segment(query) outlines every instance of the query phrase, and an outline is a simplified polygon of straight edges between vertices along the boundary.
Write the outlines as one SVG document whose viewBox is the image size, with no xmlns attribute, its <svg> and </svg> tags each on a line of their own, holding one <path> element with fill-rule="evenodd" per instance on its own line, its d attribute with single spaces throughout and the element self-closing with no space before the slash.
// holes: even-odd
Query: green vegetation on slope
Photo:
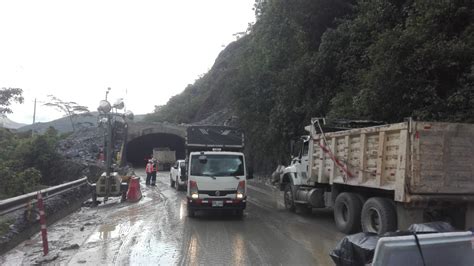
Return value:
<svg viewBox="0 0 474 266">
<path fill-rule="evenodd" d="M 418 119 L 444 121 L 474 122 L 474 5 L 472 1 L 388 0 L 302 0 L 296 1 L 269 0 L 256 2 L 257 22 L 249 29 L 250 33 L 230 45 L 220 54 L 211 70 L 147 118 L 152 121 L 189 122 L 199 121 L 214 112 L 229 107 L 239 118 L 240 126 L 245 129 L 250 157 L 259 170 L 270 171 L 276 161 L 288 155 L 288 140 L 300 134 L 311 117 L 322 117 L 369 119 L 397 122 L 410 115 Z"/>
<path fill-rule="evenodd" d="M 31 132 L 25 133 L 15 134 L 6 129 L 0 128 L 0 199 L 14 196 L 31 192 L 36 190 L 40 184 L 47 185 L 53 185 L 60 182 L 54 172 L 62 167 L 62 157 L 57 153 L 56 149 L 58 138 L 57 132 L 51 128 L 43 135 L 37 135 L 31 138 Z"/>
</svg>

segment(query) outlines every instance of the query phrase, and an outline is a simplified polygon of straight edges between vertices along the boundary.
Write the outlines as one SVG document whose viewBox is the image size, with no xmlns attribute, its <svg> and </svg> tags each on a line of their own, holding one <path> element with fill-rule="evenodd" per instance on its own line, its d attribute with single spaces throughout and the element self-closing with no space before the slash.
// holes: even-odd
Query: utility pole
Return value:
<svg viewBox="0 0 474 266">
<path fill-rule="evenodd" d="M 35 97 L 34 102 L 34 111 L 33 116 L 32 131 L 32 137 L 34 136 L 35 132 L 35 125 L 36 109 L 37 100 Z"/>
<path fill-rule="evenodd" d="M 109 114 L 107 114 L 107 128 L 106 159 L 106 194 L 103 201 L 107 201 L 110 193 L 110 181 L 111 177 L 112 159 L 113 153 L 112 140 L 113 142 L 112 133 L 113 135 L 112 128 L 112 121 L 111 123 L 112 116 Z"/>
<path fill-rule="evenodd" d="M 110 187 L 111 171 L 113 154 L 112 139 L 112 123 L 111 121 L 112 117 L 110 113 L 106 113 L 107 124 L 107 128 L 106 147 L 106 193 L 103 201 L 107 201 L 110 194 Z M 109 86 L 106 92 L 105 98 L 106 102 L 108 99 L 108 95 L 111 89 Z"/>
</svg>

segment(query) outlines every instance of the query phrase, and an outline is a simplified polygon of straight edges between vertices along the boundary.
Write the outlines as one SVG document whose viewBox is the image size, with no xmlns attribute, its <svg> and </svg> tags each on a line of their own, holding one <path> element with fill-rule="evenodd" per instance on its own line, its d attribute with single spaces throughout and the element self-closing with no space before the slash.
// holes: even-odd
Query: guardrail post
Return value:
<svg viewBox="0 0 474 266">
<path fill-rule="evenodd" d="M 46 255 L 48 254 L 49 250 L 47 236 L 46 220 L 45 216 L 44 205 L 42 195 L 40 191 L 39 191 L 37 195 L 38 202 L 38 206 L 40 217 L 40 225 L 42 238 L 43 246 L 43 254 Z"/>
</svg>

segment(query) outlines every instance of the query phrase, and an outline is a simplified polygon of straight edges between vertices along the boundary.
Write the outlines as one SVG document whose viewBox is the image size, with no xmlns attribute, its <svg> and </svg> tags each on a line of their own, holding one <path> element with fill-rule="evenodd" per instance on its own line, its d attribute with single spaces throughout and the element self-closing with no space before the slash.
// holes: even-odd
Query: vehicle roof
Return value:
<svg viewBox="0 0 474 266">
<path fill-rule="evenodd" d="M 227 155 L 243 155 L 243 153 L 241 152 L 222 151 L 221 151 L 202 151 L 207 155 L 220 155 L 218 154 Z M 202 153 L 200 152 L 191 152 L 190 155 L 199 155 Z"/>
</svg>

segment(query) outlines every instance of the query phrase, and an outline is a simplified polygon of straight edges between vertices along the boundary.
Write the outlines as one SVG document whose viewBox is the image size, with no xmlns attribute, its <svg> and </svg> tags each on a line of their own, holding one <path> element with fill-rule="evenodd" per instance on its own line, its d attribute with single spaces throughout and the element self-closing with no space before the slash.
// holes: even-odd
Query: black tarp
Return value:
<svg viewBox="0 0 474 266">
<path fill-rule="evenodd" d="M 374 254 L 375 248 L 379 239 L 378 235 L 374 233 L 359 233 L 355 234 L 346 236 L 338 243 L 336 247 L 330 254 L 331 257 L 337 266 L 362 266 L 372 261 Z"/>
<path fill-rule="evenodd" d="M 192 148 L 207 147 L 211 148 L 215 147 L 222 148 L 238 149 L 242 149 L 244 145 L 244 140 L 242 131 L 238 128 L 222 126 L 191 126 L 187 128 L 187 134 L 186 145 L 188 149 Z"/>
<path fill-rule="evenodd" d="M 337 266 L 363 266 L 372 262 L 376 246 L 379 239 L 383 237 L 413 235 L 413 233 L 421 234 L 426 233 L 431 233 L 452 232 L 456 230 L 448 223 L 444 222 L 429 222 L 431 223 L 416 224 L 412 224 L 407 231 L 388 232 L 381 236 L 373 233 L 359 233 L 346 236 L 341 240 L 330 254 L 331 257 Z"/>
<path fill-rule="evenodd" d="M 456 230 L 449 223 L 445 222 L 429 222 L 431 223 L 413 224 L 409 226 L 408 231 L 413 232 L 419 233 L 434 232 L 439 232 L 437 233 L 446 232 L 453 232 Z"/>
</svg>

